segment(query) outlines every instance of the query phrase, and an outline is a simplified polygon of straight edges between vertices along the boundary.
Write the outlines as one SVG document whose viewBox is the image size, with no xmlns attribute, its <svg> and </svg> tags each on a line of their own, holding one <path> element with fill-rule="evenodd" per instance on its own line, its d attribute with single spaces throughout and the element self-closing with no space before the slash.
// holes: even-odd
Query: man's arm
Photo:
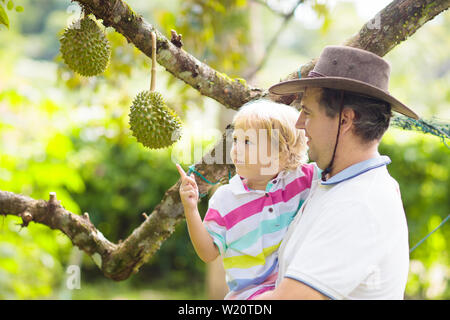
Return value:
<svg viewBox="0 0 450 320">
<path fill-rule="evenodd" d="M 276 289 L 272 291 L 268 291 L 259 296 L 254 299 L 258 300 L 328 300 L 329 298 L 312 288 L 306 285 L 299 281 L 289 278 L 284 278 Z"/>
</svg>

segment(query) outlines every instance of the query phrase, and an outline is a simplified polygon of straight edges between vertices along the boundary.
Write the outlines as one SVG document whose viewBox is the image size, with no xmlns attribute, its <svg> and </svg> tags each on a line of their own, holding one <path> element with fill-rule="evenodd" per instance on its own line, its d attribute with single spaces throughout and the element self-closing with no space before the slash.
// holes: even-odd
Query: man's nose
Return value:
<svg viewBox="0 0 450 320">
<path fill-rule="evenodd" d="M 295 127 L 298 129 L 305 129 L 305 123 L 304 116 L 302 111 L 300 111 L 300 114 L 296 123 Z"/>
</svg>

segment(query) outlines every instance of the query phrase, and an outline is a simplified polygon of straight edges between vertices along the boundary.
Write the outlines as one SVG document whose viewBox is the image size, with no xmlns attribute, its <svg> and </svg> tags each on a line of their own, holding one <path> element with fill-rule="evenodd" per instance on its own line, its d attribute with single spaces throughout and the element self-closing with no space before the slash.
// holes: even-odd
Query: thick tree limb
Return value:
<svg viewBox="0 0 450 320">
<path fill-rule="evenodd" d="M 35 200 L 26 196 L 4 191 L 0 191 L 0 214 L 7 215 L 15 215 L 21 217 L 23 221 L 22 226 L 26 226 L 31 222 L 41 223 L 53 229 L 60 230 L 70 238 L 73 244 L 84 250 L 88 255 L 92 256 L 98 254 L 103 257 L 106 257 L 115 250 L 117 246 L 105 239 L 101 233 L 91 223 L 87 214 L 81 216 L 71 213 L 63 208 L 57 200 L 55 193 L 50 193 L 50 198 L 48 201 L 40 200 Z"/>
<path fill-rule="evenodd" d="M 25 196 L 0 190 L 0 214 L 18 216 L 22 218 L 24 227 L 32 221 L 60 230 L 68 236 L 73 243 L 93 258 L 106 276 L 115 280 L 124 280 L 137 271 L 159 248 L 162 242 L 170 236 L 176 224 L 183 219 L 183 210 L 178 193 L 179 181 L 165 193 L 161 202 L 137 229 L 124 241 L 118 244 L 111 243 L 92 225 L 87 214 L 81 216 L 68 212 L 56 200 L 56 195 L 51 195 L 49 201 L 35 200 Z M 113 27 L 149 57 L 151 57 L 150 31 L 155 31 L 158 39 L 157 61 L 170 72 L 196 89 L 201 93 L 218 101 L 227 107 L 235 109 L 244 103 L 265 94 L 264 90 L 250 87 L 243 82 L 231 79 L 212 69 L 173 44 L 140 17 L 136 15 L 126 3 L 120 0 L 76 0 L 85 6 L 107 25 Z M 399 0 L 393 2 L 376 15 L 380 17 L 380 28 L 374 28 L 378 20 L 369 21 L 358 34 L 347 41 L 346 45 L 362 48 L 383 56 L 399 43 L 411 35 L 425 23 L 441 12 L 447 10 L 450 4 L 450 0 Z M 216 181 L 234 171 L 229 158 L 229 135 L 232 130 L 228 130 L 213 150 L 207 153 L 195 168 L 210 181 Z M 304 78 L 314 66 L 315 60 L 301 67 L 301 73 Z M 197 178 L 200 193 L 205 193 L 212 187 Z M 284 79 L 291 79 L 298 77 L 296 70 Z M 284 103 L 291 103 L 294 97 L 287 97 Z M 217 156 L 220 160 L 212 161 Z M 275 100 L 280 97 L 271 97 Z"/>
</svg>

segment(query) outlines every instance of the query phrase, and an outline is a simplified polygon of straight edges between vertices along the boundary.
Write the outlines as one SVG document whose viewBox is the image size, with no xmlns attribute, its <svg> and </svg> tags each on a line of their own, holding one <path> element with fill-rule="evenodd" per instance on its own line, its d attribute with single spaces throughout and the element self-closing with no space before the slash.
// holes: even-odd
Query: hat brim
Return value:
<svg viewBox="0 0 450 320">
<path fill-rule="evenodd" d="M 291 80 L 278 83 L 269 88 L 270 93 L 278 95 L 284 95 L 293 94 L 304 91 L 308 87 L 325 88 L 338 89 L 365 95 L 371 97 L 387 102 L 391 105 L 392 110 L 414 119 L 418 120 L 419 116 L 413 111 L 405 105 L 385 91 L 382 90 L 376 87 L 361 81 L 339 77 L 319 77 L 315 78 L 308 78 Z"/>
</svg>

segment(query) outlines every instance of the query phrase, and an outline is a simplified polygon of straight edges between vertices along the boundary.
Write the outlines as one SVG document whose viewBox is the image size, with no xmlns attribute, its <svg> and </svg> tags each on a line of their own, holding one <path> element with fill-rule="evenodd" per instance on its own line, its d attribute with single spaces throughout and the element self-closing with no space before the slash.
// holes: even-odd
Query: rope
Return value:
<svg viewBox="0 0 450 320">
<path fill-rule="evenodd" d="M 211 185 L 215 185 L 222 181 L 222 178 L 215 182 L 212 182 L 210 181 L 206 178 L 199 172 L 195 169 L 195 165 L 191 165 L 190 167 L 189 165 L 189 169 L 187 173 L 188 176 L 193 172 L 200 177 L 206 182 Z M 232 179 L 231 178 L 231 172 L 232 171 L 228 170 L 228 180 Z M 199 194 L 199 197 L 202 198 L 206 196 L 208 194 L 206 193 L 202 193 L 204 194 Z"/>
<path fill-rule="evenodd" d="M 414 130 L 419 131 L 423 133 L 428 133 L 439 137 L 446 147 L 450 149 L 450 146 L 446 143 L 447 139 L 450 139 L 450 123 L 440 123 L 433 119 L 431 120 L 417 120 L 410 118 L 396 115 L 392 118 L 391 125 L 405 130 Z"/>
<path fill-rule="evenodd" d="M 410 253 L 411 253 L 420 245 L 430 236 L 447 222 L 450 217 L 450 213 L 435 229 L 428 234 L 421 240 L 412 248 L 410 249 Z"/>
<path fill-rule="evenodd" d="M 298 72 L 298 79 L 301 79 L 302 78 L 301 71 L 301 67 L 299 68 L 297 74 Z"/>
</svg>

